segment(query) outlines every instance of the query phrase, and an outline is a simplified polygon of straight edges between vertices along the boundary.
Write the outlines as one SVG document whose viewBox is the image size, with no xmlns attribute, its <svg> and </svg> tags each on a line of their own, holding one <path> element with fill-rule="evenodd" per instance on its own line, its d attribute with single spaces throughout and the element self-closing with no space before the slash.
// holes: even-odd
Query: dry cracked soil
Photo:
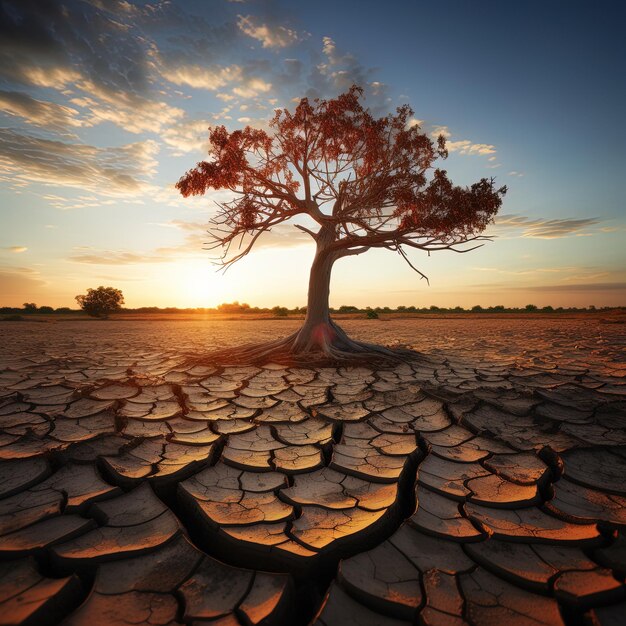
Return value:
<svg viewBox="0 0 626 626">
<path fill-rule="evenodd" d="M 83 322 L 2 324 L 0 334 L 0 624 L 137 625 L 211 624 L 215 626 L 288 625 L 572 625 L 616 626 L 626 624 L 626 355 L 626 324 L 603 324 L 601 319 L 347 321 L 343 327 L 356 338 L 412 347 L 421 353 L 413 361 L 386 367 L 301 368 L 268 363 L 259 367 L 212 363 L 200 355 L 206 349 L 288 334 L 297 322 Z"/>
</svg>

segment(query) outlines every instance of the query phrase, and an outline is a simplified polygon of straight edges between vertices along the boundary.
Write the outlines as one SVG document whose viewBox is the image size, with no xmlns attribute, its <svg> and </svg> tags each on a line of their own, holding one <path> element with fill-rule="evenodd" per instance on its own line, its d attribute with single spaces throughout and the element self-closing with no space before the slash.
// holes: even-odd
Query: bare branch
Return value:
<svg viewBox="0 0 626 626">
<path fill-rule="evenodd" d="M 337 258 L 342 258 L 347 256 L 358 255 L 368 251 L 370 248 L 367 246 L 362 246 L 362 247 L 351 249 L 344 250 L 337 254 Z"/>
<path fill-rule="evenodd" d="M 404 251 L 401 246 L 397 246 L 397 250 L 399 253 L 410 267 L 416 272 L 420 275 L 421 279 L 425 279 L 428 285 L 430 285 L 428 277 L 419 270 L 413 265 Z"/>
<path fill-rule="evenodd" d="M 313 239 L 317 239 L 318 233 L 316 233 L 301 225 L 295 223 L 294 227 L 310 235 Z"/>
</svg>

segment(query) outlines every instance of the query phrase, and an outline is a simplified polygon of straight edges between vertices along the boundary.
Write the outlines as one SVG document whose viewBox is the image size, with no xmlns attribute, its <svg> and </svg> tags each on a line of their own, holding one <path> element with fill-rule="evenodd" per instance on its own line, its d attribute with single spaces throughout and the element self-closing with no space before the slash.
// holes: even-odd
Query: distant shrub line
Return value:
<svg viewBox="0 0 626 626">
<path fill-rule="evenodd" d="M 350 305 L 344 305 L 330 309 L 330 313 L 341 314 L 362 314 L 371 319 L 376 319 L 381 314 L 439 314 L 486 313 L 575 313 L 616 310 L 624 307 L 566 307 L 538 306 L 531 304 L 521 308 L 509 307 L 502 305 L 486 307 L 477 305 L 467 309 L 459 306 L 451 308 L 434 306 L 426 307 L 407 306 L 389 307 L 368 307 L 362 308 Z M 177 314 L 203 313 L 212 314 L 272 314 L 276 317 L 286 317 L 290 315 L 306 315 L 306 307 L 289 308 L 281 306 L 275 306 L 270 308 L 252 307 L 246 303 L 232 302 L 234 303 L 223 303 L 214 308 L 143 307 L 119 309 L 121 313 L 142 314 L 158 313 Z M 49 314 L 83 314 L 82 310 L 65 307 L 54 308 L 49 306 L 37 306 L 33 303 L 25 303 L 24 307 L 0 307 L 0 315 L 12 316 L 17 320 L 15 316 Z"/>
</svg>

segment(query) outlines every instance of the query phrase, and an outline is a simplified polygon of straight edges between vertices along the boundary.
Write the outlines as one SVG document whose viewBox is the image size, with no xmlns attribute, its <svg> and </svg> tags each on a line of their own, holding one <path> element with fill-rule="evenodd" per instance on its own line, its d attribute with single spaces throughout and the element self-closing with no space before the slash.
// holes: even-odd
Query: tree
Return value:
<svg viewBox="0 0 626 626">
<path fill-rule="evenodd" d="M 23 307 L 25 313 L 33 313 L 37 311 L 37 305 L 34 303 L 25 303 L 24 302 Z"/>
<path fill-rule="evenodd" d="M 121 290 L 110 287 L 105 287 L 101 286 L 96 289 L 88 289 L 86 295 L 78 295 L 75 298 L 81 308 L 89 315 L 93 317 L 98 317 L 107 318 L 109 314 L 120 310 L 123 303 L 124 305 L 124 298 Z"/>
<path fill-rule="evenodd" d="M 230 132 L 222 125 L 209 131 L 209 158 L 187 172 L 176 185 L 183 196 L 201 195 L 210 190 L 228 190 L 235 199 L 217 204 L 217 212 L 212 221 L 210 249 L 223 249 L 219 262 L 225 269 L 248 254 L 262 234 L 287 221 L 295 219 L 294 226 L 311 236 L 317 248 L 310 272 L 306 320 L 299 331 L 283 340 L 239 351 L 239 356 L 251 360 L 282 356 L 307 361 L 315 355 L 335 359 L 349 359 L 355 355 L 394 355 L 390 350 L 352 340 L 330 318 L 329 299 L 331 273 L 335 261 L 380 247 L 396 252 L 423 278 L 427 277 L 412 264 L 406 250 L 467 252 L 489 238 L 480 235 L 498 212 L 506 187 L 496 188 L 493 179 L 482 179 L 469 187 L 454 186 L 444 170 L 434 167 L 435 160 L 448 156 L 443 135 L 435 143 L 412 122 L 413 111 L 407 105 L 384 117 L 376 118 L 362 104 L 362 89 L 356 86 L 334 99 L 310 101 L 304 97 L 293 111 L 277 109 L 267 131 L 248 127 Z"/>
</svg>

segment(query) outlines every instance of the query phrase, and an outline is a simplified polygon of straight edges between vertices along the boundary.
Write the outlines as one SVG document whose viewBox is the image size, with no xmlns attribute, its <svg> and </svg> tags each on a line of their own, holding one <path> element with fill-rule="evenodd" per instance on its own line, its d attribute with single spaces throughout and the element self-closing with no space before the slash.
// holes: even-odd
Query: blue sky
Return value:
<svg viewBox="0 0 626 626">
<path fill-rule="evenodd" d="M 224 275 L 217 273 L 201 243 L 218 194 L 183 200 L 172 185 L 203 156 L 208 126 L 264 125 L 276 106 L 291 106 L 301 96 L 333 97 L 353 83 L 364 85 L 369 107 L 382 114 L 408 101 L 426 134 L 446 133 L 451 156 L 443 165 L 455 181 L 464 185 L 491 175 L 510 188 L 496 224 L 489 229 L 495 240 L 472 254 L 411 255 L 413 262 L 431 278 L 429 287 L 394 253 L 376 251 L 339 262 L 334 271 L 330 304 L 448 306 L 550 304 L 555 306 L 626 305 L 626 222 L 621 181 L 626 160 L 623 117 L 625 44 L 620 32 L 626 12 L 620 2 L 278 2 L 77 0 L 51 3 L 23 0 L 0 3 L 0 305 L 19 305 L 26 300 L 54 306 L 73 306 L 73 296 L 101 283 L 122 288 L 129 306 L 208 306 L 234 299 L 258 305 L 304 305 L 312 247 L 303 234 L 287 225 L 264 237 L 255 251 Z"/>
</svg>

